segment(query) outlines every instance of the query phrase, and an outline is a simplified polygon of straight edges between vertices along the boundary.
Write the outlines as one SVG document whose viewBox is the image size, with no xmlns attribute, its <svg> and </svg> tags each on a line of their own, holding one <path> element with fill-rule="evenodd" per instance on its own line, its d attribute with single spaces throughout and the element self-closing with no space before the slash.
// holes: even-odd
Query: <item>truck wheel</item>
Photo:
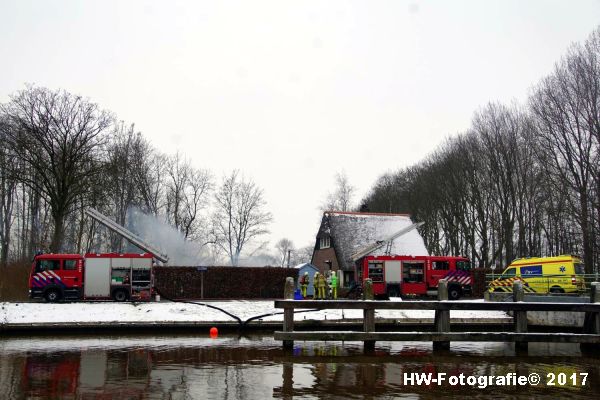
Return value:
<svg viewBox="0 0 600 400">
<path fill-rule="evenodd" d="M 49 289 L 44 295 L 45 300 L 48 302 L 57 302 L 59 299 L 60 301 L 61 296 L 59 291 L 55 289 Z"/>
<path fill-rule="evenodd" d="M 448 288 L 448 298 L 451 300 L 458 300 L 461 296 L 462 292 L 459 286 L 452 286 Z"/>
<path fill-rule="evenodd" d="M 122 302 L 127 300 L 128 296 L 126 291 L 122 289 L 118 289 L 113 292 L 113 298 L 115 301 Z"/>
<path fill-rule="evenodd" d="M 550 293 L 564 293 L 564 290 L 560 287 L 553 287 L 550 289 Z"/>
</svg>

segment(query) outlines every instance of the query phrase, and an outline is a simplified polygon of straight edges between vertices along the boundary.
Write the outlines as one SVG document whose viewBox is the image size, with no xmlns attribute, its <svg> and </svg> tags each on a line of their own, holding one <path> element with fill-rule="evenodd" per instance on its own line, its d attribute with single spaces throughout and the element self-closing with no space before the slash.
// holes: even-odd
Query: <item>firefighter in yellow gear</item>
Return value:
<svg viewBox="0 0 600 400">
<path fill-rule="evenodd" d="M 325 299 L 326 297 L 326 278 L 324 274 L 319 274 L 317 284 L 319 296 L 320 299 Z"/>
<path fill-rule="evenodd" d="M 306 298 L 307 294 L 307 289 L 309 282 L 309 276 L 307 270 L 302 277 L 300 279 L 300 283 L 301 291 L 303 298 Z"/>
<path fill-rule="evenodd" d="M 331 281 L 330 285 L 331 291 L 331 295 L 332 299 L 337 299 L 337 294 L 338 278 L 335 271 L 332 271 L 331 276 Z"/>
<path fill-rule="evenodd" d="M 319 272 L 315 272 L 313 280 L 313 289 L 314 293 L 313 298 L 315 299 L 319 299 L 318 283 L 319 277 Z"/>
</svg>

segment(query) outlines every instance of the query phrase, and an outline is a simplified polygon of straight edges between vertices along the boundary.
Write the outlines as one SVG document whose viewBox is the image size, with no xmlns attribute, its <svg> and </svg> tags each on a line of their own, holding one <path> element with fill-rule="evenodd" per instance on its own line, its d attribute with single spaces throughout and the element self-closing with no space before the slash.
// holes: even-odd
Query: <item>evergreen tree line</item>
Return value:
<svg viewBox="0 0 600 400">
<path fill-rule="evenodd" d="M 431 254 L 468 255 L 478 267 L 505 266 L 515 258 L 547 255 L 574 254 L 584 258 L 587 273 L 598 272 L 600 217 L 600 32 L 598 27 L 583 44 L 573 44 L 555 65 L 553 71 L 533 86 L 526 104 L 511 104 L 489 103 L 476 112 L 468 130 L 447 140 L 418 164 L 381 176 L 363 201 L 374 212 L 410 213 L 415 221 L 425 222 L 420 231 Z"/>
<path fill-rule="evenodd" d="M 31 86 L 10 96 L 10 101 L 0 105 L 0 267 L 12 261 L 29 260 L 38 251 L 52 252 L 123 251 L 126 241 L 105 229 L 100 229 L 84 213 L 85 207 L 92 207 L 126 227 L 133 209 L 151 215 L 177 230 L 184 240 L 198 243 L 203 257 L 218 263 L 223 260 L 237 266 L 242 251 L 250 241 L 265 233 L 272 216 L 265 209 L 263 192 L 253 181 L 234 171 L 217 184 L 210 170 L 197 168 L 180 154 L 166 155 L 154 148 L 135 126 L 118 120 L 115 115 L 87 99 L 64 91 Z"/>
</svg>

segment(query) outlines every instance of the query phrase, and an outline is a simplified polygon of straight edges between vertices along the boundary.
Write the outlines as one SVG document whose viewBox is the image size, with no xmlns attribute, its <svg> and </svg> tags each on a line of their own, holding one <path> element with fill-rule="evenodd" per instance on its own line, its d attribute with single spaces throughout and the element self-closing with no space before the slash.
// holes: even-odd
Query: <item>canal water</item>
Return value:
<svg viewBox="0 0 600 400">
<path fill-rule="evenodd" d="M 515 355 L 514 345 L 499 343 L 453 343 L 449 352 L 433 353 L 431 343 L 378 342 L 374 352 L 364 355 L 362 342 L 295 342 L 294 350 L 286 353 L 270 335 L 245 336 L 223 335 L 212 339 L 204 335 L 128 335 L 0 337 L 0 399 L 263 399 L 274 398 L 322 399 L 463 398 L 467 396 L 475 398 L 600 398 L 600 358 L 581 355 L 578 345 L 530 344 L 528 355 Z M 535 374 L 541 379 L 538 383 L 533 382 Z"/>
</svg>

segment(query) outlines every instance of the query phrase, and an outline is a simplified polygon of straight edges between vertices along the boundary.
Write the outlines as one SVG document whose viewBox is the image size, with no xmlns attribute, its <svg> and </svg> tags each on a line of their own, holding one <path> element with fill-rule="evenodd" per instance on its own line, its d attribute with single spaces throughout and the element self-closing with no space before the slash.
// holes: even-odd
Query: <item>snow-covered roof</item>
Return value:
<svg viewBox="0 0 600 400">
<path fill-rule="evenodd" d="M 383 240 L 414 223 L 408 214 L 391 214 L 344 212 L 331 211 L 324 213 L 323 221 L 320 233 L 327 233 L 331 236 L 336 249 L 338 261 L 343 268 L 352 268 L 351 256 L 359 250 L 366 246 Z M 398 255 L 429 255 L 422 238 L 418 230 L 414 229 L 393 240 L 390 254 Z M 370 255 L 383 255 L 387 249 L 385 245 L 370 253 Z"/>
<path fill-rule="evenodd" d="M 303 263 L 296 265 L 294 268 L 299 271 L 304 268 L 310 268 L 316 271 L 318 271 L 318 268 L 310 263 Z"/>
</svg>

